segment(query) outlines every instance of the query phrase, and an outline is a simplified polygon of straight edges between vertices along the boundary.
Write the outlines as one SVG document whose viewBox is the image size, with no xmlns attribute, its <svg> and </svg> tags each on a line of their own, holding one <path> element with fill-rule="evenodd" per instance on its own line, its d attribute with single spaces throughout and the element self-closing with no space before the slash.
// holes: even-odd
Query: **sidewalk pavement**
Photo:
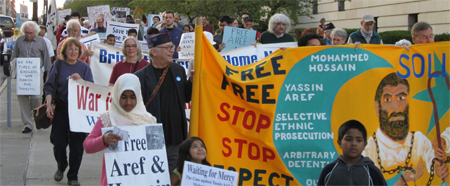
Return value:
<svg viewBox="0 0 450 186">
<path fill-rule="evenodd" d="M 24 126 L 21 120 L 20 111 L 16 94 L 16 82 L 13 78 L 11 81 L 11 127 L 7 127 L 7 96 L 6 79 L 3 85 L 0 85 L 0 186 L 7 185 L 53 185 L 57 186 L 62 185 L 67 185 L 67 175 L 68 167 L 64 173 L 64 179 L 60 182 L 54 181 L 53 176 L 57 168 L 56 162 L 53 155 L 53 147 L 49 139 L 51 128 L 38 130 L 34 128 L 32 133 L 22 134 L 21 132 Z M 90 154 L 84 153 L 81 167 L 79 171 L 78 180 L 81 185 L 100 185 L 100 180 L 103 152 L 99 152 L 94 154 Z"/>
</svg>

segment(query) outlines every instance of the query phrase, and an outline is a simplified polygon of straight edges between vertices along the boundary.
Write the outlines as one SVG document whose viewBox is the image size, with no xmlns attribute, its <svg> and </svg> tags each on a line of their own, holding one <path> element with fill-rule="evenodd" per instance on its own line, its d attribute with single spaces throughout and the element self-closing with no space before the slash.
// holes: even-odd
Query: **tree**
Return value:
<svg viewBox="0 0 450 186">
<path fill-rule="evenodd" d="M 133 6 L 143 7 L 144 12 L 153 13 L 158 13 L 170 10 L 188 18 L 190 23 L 193 23 L 194 18 L 204 15 L 208 17 L 208 21 L 213 25 L 217 27 L 217 23 L 221 16 L 226 15 L 238 18 L 243 12 L 250 13 L 256 24 L 255 25 L 261 30 L 267 30 L 268 19 L 275 13 L 284 13 L 290 17 L 294 24 L 299 24 L 298 16 L 307 15 L 309 17 L 313 1 L 314 0 L 260 0 L 256 1 L 248 0 L 244 1 L 240 0 L 180 0 L 172 1 L 150 0 L 134 0 L 128 5 Z"/>
</svg>

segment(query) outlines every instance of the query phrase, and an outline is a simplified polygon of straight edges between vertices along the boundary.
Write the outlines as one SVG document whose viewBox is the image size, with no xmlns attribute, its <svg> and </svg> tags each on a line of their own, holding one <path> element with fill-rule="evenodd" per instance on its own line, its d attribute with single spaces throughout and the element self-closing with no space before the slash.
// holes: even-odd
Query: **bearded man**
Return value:
<svg viewBox="0 0 450 186">
<path fill-rule="evenodd" d="M 368 143 L 362 155 L 372 159 L 377 167 L 384 173 L 395 174 L 403 170 L 401 175 L 395 185 L 401 185 L 412 184 L 425 173 L 425 167 L 430 174 L 435 154 L 431 141 L 421 131 L 409 131 L 409 103 L 408 103 L 410 87 L 408 81 L 397 76 L 396 73 L 391 73 L 382 79 L 376 91 L 375 100 L 375 108 L 377 117 L 379 118 L 380 126 L 375 134 L 369 138 Z M 434 169 L 439 178 L 442 171 L 449 172 L 444 167 L 442 168 L 436 162 Z"/>
</svg>

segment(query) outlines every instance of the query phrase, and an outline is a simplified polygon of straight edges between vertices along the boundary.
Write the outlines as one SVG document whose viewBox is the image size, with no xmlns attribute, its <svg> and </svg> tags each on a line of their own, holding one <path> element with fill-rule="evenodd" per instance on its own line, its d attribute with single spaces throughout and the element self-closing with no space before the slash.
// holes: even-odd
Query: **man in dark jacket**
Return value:
<svg viewBox="0 0 450 186">
<path fill-rule="evenodd" d="M 143 99 L 147 111 L 156 117 L 158 123 L 162 123 L 164 131 L 165 142 L 169 166 L 169 173 L 172 173 L 176 165 L 179 145 L 187 138 L 187 122 L 185 110 L 185 104 L 191 101 L 192 81 L 187 79 L 185 69 L 176 63 L 173 63 L 173 58 L 172 56 L 175 51 L 175 47 L 168 33 L 162 33 L 153 36 L 147 39 L 148 46 L 151 59 L 151 63 L 142 69 L 135 73 L 140 80 Z"/>
<path fill-rule="evenodd" d="M 160 33 L 169 33 L 171 38 L 172 38 L 172 42 L 175 46 L 175 52 L 173 53 L 173 57 L 174 59 L 178 59 L 178 53 L 176 49 L 178 48 L 181 38 L 182 33 L 183 35 L 183 31 L 174 25 L 174 13 L 171 11 L 166 11 L 165 13 L 164 20 L 165 26 L 160 31 Z"/>
<path fill-rule="evenodd" d="M 374 17 L 369 14 L 367 14 L 362 17 L 361 24 L 362 27 L 356 31 L 350 34 L 349 38 L 348 43 L 354 43 L 359 42 L 363 44 L 383 44 L 381 36 L 373 30 L 373 27 L 375 23 Z"/>
</svg>

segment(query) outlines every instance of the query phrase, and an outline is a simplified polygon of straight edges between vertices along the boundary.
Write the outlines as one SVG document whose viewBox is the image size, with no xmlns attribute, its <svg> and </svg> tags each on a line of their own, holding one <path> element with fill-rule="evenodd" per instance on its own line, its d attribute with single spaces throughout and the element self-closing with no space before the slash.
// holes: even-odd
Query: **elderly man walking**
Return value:
<svg viewBox="0 0 450 186">
<path fill-rule="evenodd" d="M 289 34 L 287 33 L 290 29 L 291 25 L 291 21 L 290 20 L 286 15 L 282 14 L 275 14 L 270 18 L 269 23 L 268 29 L 266 32 L 262 33 L 259 39 L 259 42 L 263 44 L 270 43 L 271 43 L 294 42 L 294 38 Z"/>
<path fill-rule="evenodd" d="M 51 65 L 47 48 L 46 42 L 40 37 L 35 36 L 40 32 L 40 28 L 35 22 L 31 21 L 24 22 L 21 27 L 21 31 L 23 35 L 17 38 L 13 51 L 11 58 L 12 60 L 16 58 L 40 58 L 40 66 L 43 71 L 49 72 Z M 30 114 L 33 108 L 37 108 L 43 102 L 41 101 L 42 95 L 17 95 L 18 99 L 21 113 L 22 121 L 25 126 L 21 133 L 28 133 L 32 132 L 32 118 Z M 43 85 L 43 81 L 40 81 L 40 90 L 42 90 Z M 44 73 L 40 72 L 41 80 Z"/>
</svg>

